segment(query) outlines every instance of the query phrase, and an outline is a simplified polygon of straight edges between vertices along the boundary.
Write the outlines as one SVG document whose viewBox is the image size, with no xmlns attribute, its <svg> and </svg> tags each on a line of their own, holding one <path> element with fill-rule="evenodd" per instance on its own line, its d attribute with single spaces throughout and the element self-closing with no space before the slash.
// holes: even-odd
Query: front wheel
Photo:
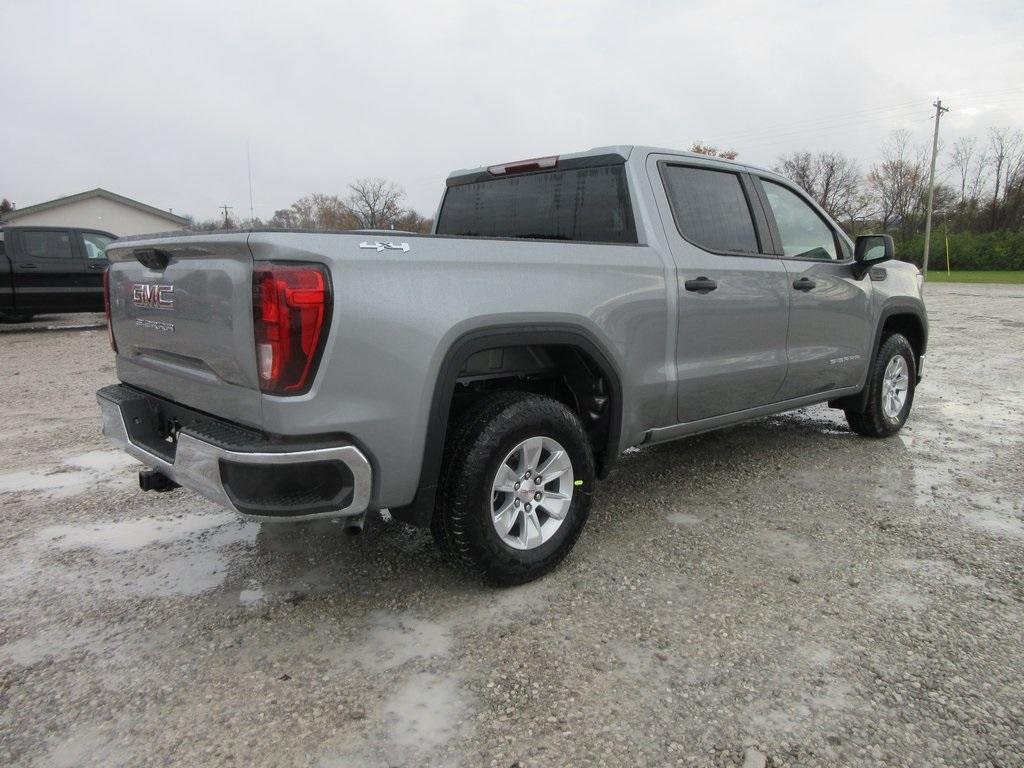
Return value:
<svg viewBox="0 0 1024 768">
<path fill-rule="evenodd" d="M 578 416 L 563 404 L 551 398 L 521 392 L 503 392 L 488 396 L 473 406 L 460 421 L 449 443 L 442 475 L 441 491 L 432 526 L 436 539 L 448 553 L 495 584 L 508 585 L 524 583 L 540 577 L 558 565 L 572 549 L 588 517 L 595 474 L 591 447 Z"/>
<path fill-rule="evenodd" d="M 845 414 L 850 428 L 859 435 L 871 437 L 886 437 L 897 433 L 908 418 L 914 398 L 916 379 L 916 359 L 910 342 L 902 334 L 892 334 L 885 339 L 880 347 L 867 381 L 868 397 L 864 411 L 845 410 Z"/>
</svg>

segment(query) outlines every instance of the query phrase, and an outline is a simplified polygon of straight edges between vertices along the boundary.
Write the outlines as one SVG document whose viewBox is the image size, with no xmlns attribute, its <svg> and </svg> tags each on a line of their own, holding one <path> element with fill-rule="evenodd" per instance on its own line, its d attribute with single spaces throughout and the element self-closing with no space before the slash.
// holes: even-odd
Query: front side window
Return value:
<svg viewBox="0 0 1024 768">
<path fill-rule="evenodd" d="M 106 247 L 112 242 L 112 238 L 102 234 L 86 232 L 82 234 L 85 254 L 88 259 L 106 259 Z"/>
<path fill-rule="evenodd" d="M 750 207 L 738 175 L 734 172 L 684 166 L 663 165 L 662 177 L 678 230 L 689 241 L 708 250 L 723 252 L 757 253 L 759 249 Z"/>
<path fill-rule="evenodd" d="M 452 186 L 447 191 L 438 217 L 437 234 L 484 237 L 526 238 L 615 243 L 637 243 L 637 237 L 623 164 L 609 166 L 560 170 L 491 179 Z"/>
<path fill-rule="evenodd" d="M 35 231 L 23 231 L 19 234 L 22 250 L 26 256 L 33 258 L 73 258 L 71 236 L 70 232 L 62 231 L 51 231 L 37 230 Z"/>
<path fill-rule="evenodd" d="M 762 179 L 763 187 L 775 218 L 782 242 L 784 257 L 807 258 L 825 260 L 837 260 L 836 240 L 832 230 L 809 204 L 792 191 L 781 185 Z"/>
</svg>

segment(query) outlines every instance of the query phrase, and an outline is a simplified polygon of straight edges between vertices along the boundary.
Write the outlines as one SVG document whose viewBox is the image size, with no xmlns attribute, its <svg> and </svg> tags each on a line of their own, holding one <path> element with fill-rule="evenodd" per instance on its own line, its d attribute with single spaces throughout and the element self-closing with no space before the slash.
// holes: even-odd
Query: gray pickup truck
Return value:
<svg viewBox="0 0 1024 768">
<path fill-rule="evenodd" d="M 399 520 L 430 527 L 443 550 L 498 584 L 521 583 L 549 571 L 571 550 L 587 519 L 595 482 L 608 474 L 621 452 L 824 401 L 844 411 L 852 431 L 872 438 L 895 434 L 909 415 L 926 348 L 927 324 L 919 270 L 893 259 L 892 239 L 880 234 L 851 240 L 802 190 L 774 173 L 733 162 L 662 149 L 620 146 L 455 172 L 448 179 L 433 233 L 254 231 L 119 240 L 108 249 L 108 317 L 120 383 L 98 391 L 105 435 L 146 465 L 139 482 L 148 491 L 187 487 L 254 520 L 271 521 L 340 517 L 357 530 L 368 511 L 387 509 Z"/>
</svg>

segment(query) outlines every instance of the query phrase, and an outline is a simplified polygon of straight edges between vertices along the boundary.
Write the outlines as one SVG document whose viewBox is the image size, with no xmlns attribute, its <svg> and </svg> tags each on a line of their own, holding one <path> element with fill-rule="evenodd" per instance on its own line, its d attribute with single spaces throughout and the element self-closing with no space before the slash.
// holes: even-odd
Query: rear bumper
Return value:
<svg viewBox="0 0 1024 768">
<path fill-rule="evenodd" d="M 196 412 L 121 384 L 103 388 L 96 395 L 101 409 L 103 434 L 114 444 L 143 463 L 214 502 L 251 519 L 265 521 L 293 521 L 362 515 L 367 509 L 372 487 L 372 469 L 365 455 L 354 445 L 332 440 L 331 444 L 301 444 L 279 441 Z"/>
</svg>

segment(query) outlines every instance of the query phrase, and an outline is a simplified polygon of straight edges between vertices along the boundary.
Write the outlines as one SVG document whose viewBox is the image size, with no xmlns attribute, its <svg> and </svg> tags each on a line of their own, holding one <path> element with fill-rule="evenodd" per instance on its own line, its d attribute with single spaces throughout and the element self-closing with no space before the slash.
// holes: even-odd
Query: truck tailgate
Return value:
<svg viewBox="0 0 1024 768">
<path fill-rule="evenodd" d="M 262 411 L 253 328 L 252 257 L 247 244 L 248 233 L 233 233 L 167 237 L 116 242 L 108 250 L 111 324 L 117 349 L 117 373 L 122 381 L 175 402 L 234 421 L 260 428 Z"/>
</svg>

